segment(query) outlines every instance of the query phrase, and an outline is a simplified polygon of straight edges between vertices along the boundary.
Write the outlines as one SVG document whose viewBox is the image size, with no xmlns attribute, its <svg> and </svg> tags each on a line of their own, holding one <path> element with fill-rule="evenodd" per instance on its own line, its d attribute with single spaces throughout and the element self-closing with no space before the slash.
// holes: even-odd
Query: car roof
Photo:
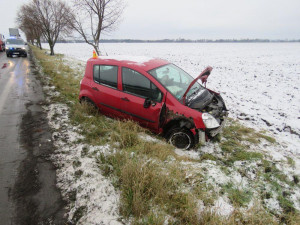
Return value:
<svg viewBox="0 0 300 225">
<path fill-rule="evenodd" d="M 15 37 L 11 36 L 5 39 L 10 39 L 23 40 L 21 37 Z"/>
<path fill-rule="evenodd" d="M 157 58 L 153 58 L 144 56 L 129 56 L 117 55 L 115 56 L 100 56 L 97 58 L 91 58 L 87 61 L 90 62 L 97 62 L 100 64 L 105 64 L 112 63 L 116 64 L 120 66 L 123 66 L 131 68 L 137 68 L 141 69 L 145 71 L 149 71 L 149 70 L 171 63 L 166 60 L 161 59 Z"/>
<path fill-rule="evenodd" d="M 7 40 L 5 41 L 14 40 L 23 40 L 21 41 L 25 42 L 22 38 L 18 37 L 10 37 L 5 39 Z"/>
</svg>

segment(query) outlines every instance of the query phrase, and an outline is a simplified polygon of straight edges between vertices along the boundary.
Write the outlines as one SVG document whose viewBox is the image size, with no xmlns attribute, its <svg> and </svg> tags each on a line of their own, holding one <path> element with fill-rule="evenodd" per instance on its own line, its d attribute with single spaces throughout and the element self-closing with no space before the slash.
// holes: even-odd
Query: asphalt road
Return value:
<svg viewBox="0 0 300 225">
<path fill-rule="evenodd" d="M 38 75 L 33 72 L 33 64 L 29 58 L 16 57 L 12 58 L 7 58 L 5 52 L 0 52 L 0 225 L 21 224 L 65 224 L 63 217 L 65 204 L 62 200 L 59 190 L 55 187 L 55 168 L 49 159 L 49 155 L 53 152 L 53 147 L 51 139 L 51 132 L 47 122 L 46 116 L 42 109 L 42 105 L 45 104 L 44 97 L 40 83 L 38 79 Z"/>
</svg>

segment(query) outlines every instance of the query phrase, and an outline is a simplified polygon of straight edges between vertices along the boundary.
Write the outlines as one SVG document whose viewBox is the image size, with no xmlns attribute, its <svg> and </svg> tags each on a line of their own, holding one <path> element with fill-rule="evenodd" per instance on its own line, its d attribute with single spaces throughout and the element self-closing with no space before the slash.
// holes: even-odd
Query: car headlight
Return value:
<svg viewBox="0 0 300 225">
<path fill-rule="evenodd" d="M 202 119 L 206 127 L 206 128 L 210 129 L 219 127 L 220 125 L 216 119 L 211 115 L 208 113 L 202 113 Z"/>
<path fill-rule="evenodd" d="M 21 48 L 24 50 L 27 48 L 23 47 Z"/>
</svg>

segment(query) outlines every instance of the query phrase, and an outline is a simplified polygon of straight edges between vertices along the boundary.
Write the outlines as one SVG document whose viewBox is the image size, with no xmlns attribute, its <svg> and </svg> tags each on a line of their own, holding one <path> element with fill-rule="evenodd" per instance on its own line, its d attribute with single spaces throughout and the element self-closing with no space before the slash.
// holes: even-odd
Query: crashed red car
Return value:
<svg viewBox="0 0 300 225">
<path fill-rule="evenodd" d="M 218 134 L 224 125 L 228 114 L 225 104 L 220 94 L 208 89 L 200 84 L 197 80 L 201 80 L 205 84 L 213 68 L 208 67 L 195 79 L 183 70 L 167 61 L 160 59 L 154 59 L 139 57 L 112 58 L 108 57 L 95 57 L 88 60 L 84 77 L 81 82 L 79 101 L 87 101 L 97 106 L 102 113 L 111 117 L 134 120 L 143 126 L 158 134 L 162 134 L 168 141 L 176 147 L 182 149 L 187 149 L 191 148 L 200 141 L 205 141 Z"/>
</svg>

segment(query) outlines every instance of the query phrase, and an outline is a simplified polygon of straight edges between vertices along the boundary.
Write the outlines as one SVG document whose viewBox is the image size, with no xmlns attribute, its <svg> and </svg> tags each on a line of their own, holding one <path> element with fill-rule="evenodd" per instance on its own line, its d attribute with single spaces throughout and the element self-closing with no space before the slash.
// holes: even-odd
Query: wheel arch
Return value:
<svg viewBox="0 0 300 225">
<path fill-rule="evenodd" d="M 165 136 L 170 129 L 177 126 L 178 127 L 182 128 L 185 127 L 190 130 L 191 129 L 195 128 L 195 124 L 191 121 L 186 118 L 180 117 L 178 118 L 176 118 L 171 120 L 166 124 L 164 125 L 163 130 L 163 136 Z"/>
<path fill-rule="evenodd" d="M 94 103 L 95 105 L 95 103 L 92 99 L 87 96 L 83 95 L 82 97 L 81 95 L 79 100 L 80 102 L 85 101 L 89 101 Z"/>
<path fill-rule="evenodd" d="M 80 90 L 79 99 L 80 103 L 82 101 L 80 100 L 87 99 L 91 101 L 95 104 L 96 104 L 94 97 L 90 91 L 83 89 Z"/>
</svg>

